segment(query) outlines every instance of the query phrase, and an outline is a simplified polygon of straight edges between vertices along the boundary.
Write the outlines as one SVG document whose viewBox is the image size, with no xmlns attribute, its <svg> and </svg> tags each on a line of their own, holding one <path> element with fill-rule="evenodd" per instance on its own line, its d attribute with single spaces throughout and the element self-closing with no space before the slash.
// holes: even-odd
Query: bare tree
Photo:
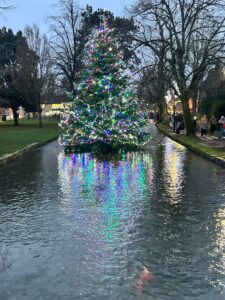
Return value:
<svg viewBox="0 0 225 300">
<path fill-rule="evenodd" d="M 165 67 L 170 73 L 169 79 L 171 87 L 176 95 L 181 99 L 184 115 L 187 134 L 194 134 L 189 106 L 189 99 L 195 94 L 208 71 L 214 66 L 217 61 L 223 59 L 224 41 L 225 9 L 224 1 L 220 0 L 203 0 L 199 1 L 193 0 L 139 0 L 137 7 L 138 13 L 136 17 L 143 26 L 146 36 L 146 29 L 148 34 L 147 40 L 149 44 L 156 44 L 161 48 L 163 43 L 167 43 L 167 51 L 165 57 Z M 163 33 L 163 40 L 160 32 L 161 30 Z"/>
<path fill-rule="evenodd" d="M 51 36 L 51 45 L 53 53 L 53 56 L 58 74 L 66 89 L 71 93 L 76 94 L 76 85 L 80 80 L 80 75 L 84 65 L 83 61 L 86 44 L 89 40 L 94 29 L 101 24 L 103 15 L 109 20 L 111 26 L 115 29 L 114 33 L 119 39 L 123 41 L 121 48 L 124 55 L 124 60 L 127 64 L 131 62 L 132 59 L 135 60 L 134 52 L 132 50 L 130 46 L 130 40 L 127 39 L 127 33 L 136 30 L 132 20 L 124 18 L 115 17 L 111 12 L 100 9 L 93 11 L 92 7 L 87 5 L 85 9 L 81 9 L 78 5 L 76 0 L 58 0 L 57 8 L 59 9 L 56 15 L 49 17 Z"/>
<path fill-rule="evenodd" d="M 168 85 L 168 72 L 166 62 L 166 56 L 168 49 L 168 43 L 166 40 L 162 21 L 157 14 L 155 18 L 153 24 L 152 16 L 146 8 L 147 4 L 145 3 L 139 4 L 132 7 L 129 11 L 133 16 L 138 26 L 139 30 L 133 34 L 132 38 L 136 43 L 136 49 L 142 49 L 138 51 L 142 52 L 142 61 L 144 62 L 144 66 L 140 70 L 143 76 L 141 82 L 145 84 L 146 90 L 152 91 L 148 95 L 153 98 L 149 102 L 155 101 L 158 107 L 159 111 L 160 120 L 165 123 L 167 121 L 166 114 L 166 109 L 165 96 L 167 91 Z M 149 88 L 146 87 L 149 83 Z M 157 89 L 154 92 L 153 89 Z"/>
<path fill-rule="evenodd" d="M 79 35 L 78 31 L 80 26 L 80 22 L 81 12 L 75 0 L 59 0 L 58 5 L 58 13 L 54 16 L 49 16 L 51 34 L 51 46 L 53 53 L 53 57 L 58 70 L 60 76 L 66 78 L 69 84 L 69 90 L 73 93 L 75 86 L 75 82 L 78 81 L 81 62 L 81 55 L 79 39 Z"/>
<path fill-rule="evenodd" d="M 55 80 L 55 76 L 53 70 L 53 63 L 50 46 L 48 39 L 46 35 L 41 35 L 39 29 L 37 25 L 33 25 L 32 27 L 28 26 L 25 28 L 24 33 L 29 47 L 37 54 L 38 60 L 35 72 L 36 72 L 35 76 L 36 78 L 31 87 L 33 89 L 37 103 L 39 115 L 39 127 L 42 128 L 42 116 L 41 118 L 42 109 L 41 104 L 46 103 L 53 96 L 54 92 Z"/>
<path fill-rule="evenodd" d="M 11 9 L 15 8 L 15 6 L 11 4 L 8 3 L 8 1 L 2 0 L 0 0 L 0 15 L 4 15 L 4 12 Z"/>
<path fill-rule="evenodd" d="M 146 64 L 143 69 L 139 72 L 139 77 L 137 81 L 137 87 L 138 97 L 143 99 L 146 104 L 154 104 L 158 107 L 160 119 L 163 123 L 167 123 L 168 119 L 167 117 L 166 119 L 166 109 L 165 96 L 167 92 L 168 87 L 167 83 L 164 79 L 164 71 L 162 77 L 160 75 L 162 71 L 160 68 L 160 64 L 158 61 L 154 61 L 152 65 L 150 65 L 150 66 Z M 156 60 L 159 58 L 155 57 Z"/>
<path fill-rule="evenodd" d="M 158 99 L 157 90 L 158 92 L 157 83 L 157 72 L 153 65 L 152 67 L 144 68 L 139 74 L 139 78 L 135 81 L 137 81 L 137 89 L 138 97 L 142 99 L 143 99 L 145 104 L 156 104 L 158 103 Z"/>
</svg>

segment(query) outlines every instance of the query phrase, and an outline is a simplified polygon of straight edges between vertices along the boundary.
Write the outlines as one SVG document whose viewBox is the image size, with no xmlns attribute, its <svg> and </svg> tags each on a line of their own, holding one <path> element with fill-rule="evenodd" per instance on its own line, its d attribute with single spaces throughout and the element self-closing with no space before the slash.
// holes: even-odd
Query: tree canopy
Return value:
<svg viewBox="0 0 225 300">
<path fill-rule="evenodd" d="M 2 28 L 0 31 L 0 92 L 1 100 L 2 104 L 10 106 L 13 110 L 15 125 L 18 125 L 18 115 L 17 111 L 19 106 L 28 107 L 31 105 L 30 99 L 22 92 L 22 87 L 19 83 L 26 74 L 30 76 L 34 70 L 31 67 L 31 61 L 33 61 L 34 63 L 33 67 L 35 67 L 35 61 L 38 59 L 33 51 L 29 49 L 25 38 L 20 30 L 15 35 L 11 29 Z"/>
</svg>

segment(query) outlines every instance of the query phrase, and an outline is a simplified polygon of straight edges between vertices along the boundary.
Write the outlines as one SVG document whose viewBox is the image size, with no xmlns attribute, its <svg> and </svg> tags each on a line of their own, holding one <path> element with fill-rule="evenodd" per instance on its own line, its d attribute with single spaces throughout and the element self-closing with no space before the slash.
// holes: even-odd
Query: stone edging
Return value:
<svg viewBox="0 0 225 300">
<path fill-rule="evenodd" d="M 201 150 L 197 149 L 196 149 L 187 143 L 182 141 L 178 138 L 175 135 L 171 134 L 165 130 L 156 125 L 157 129 L 173 140 L 178 143 L 184 146 L 193 152 L 221 166 L 225 168 L 225 159 L 222 158 L 217 156 L 208 154 Z"/>
<path fill-rule="evenodd" d="M 54 138 L 52 139 L 47 141 L 41 142 L 37 142 L 29 145 L 22 149 L 12 153 L 3 155 L 4 156 L 0 156 L 0 165 L 2 165 L 19 157 L 26 153 L 32 149 L 36 148 L 43 145 L 53 141 L 57 139 L 58 138 Z"/>
</svg>

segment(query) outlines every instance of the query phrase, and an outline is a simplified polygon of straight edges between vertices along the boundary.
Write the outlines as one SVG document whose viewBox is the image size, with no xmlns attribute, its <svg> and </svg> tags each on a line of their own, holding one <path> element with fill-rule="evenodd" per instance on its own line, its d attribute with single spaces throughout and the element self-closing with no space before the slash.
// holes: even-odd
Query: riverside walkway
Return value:
<svg viewBox="0 0 225 300">
<path fill-rule="evenodd" d="M 201 155 L 203 157 L 215 162 L 216 163 L 224 167 L 225 167 L 225 139 L 220 139 L 215 136 L 210 135 L 202 136 L 198 133 L 194 136 L 186 136 L 185 132 L 184 130 L 179 133 L 181 134 L 178 134 L 174 133 L 172 129 L 168 126 L 160 124 L 156 124 L 157 128 L 166 135 L 168 136 L 175 141 L 183 145 L 197 154 Z"/>
<path fill-rule="evenodd" d="M 201 136 L 200 133 L 197 133 L 197 136 L 201 142 L 208 146 L 210 146 L 217 149 L 224 150 L 225 152 L 225 139 L 219 139 L 219 138 L 212 135 L 209 135 Z"/>
</svg>

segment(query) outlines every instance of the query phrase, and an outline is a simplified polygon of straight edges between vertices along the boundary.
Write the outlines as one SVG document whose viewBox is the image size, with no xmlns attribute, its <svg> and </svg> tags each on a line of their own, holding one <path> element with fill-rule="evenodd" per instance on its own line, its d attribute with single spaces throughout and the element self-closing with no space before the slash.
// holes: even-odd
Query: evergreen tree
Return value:
<svg viewBox="0 0 225 300">
<path fill-rule="evenodd" d="M 87 46 L 87 50 L 84 63 L 85 69 L 81 75 L 81 82 L 77 87 L 76 96 L 72 107 L 65 115 L 60 124 L 62 131 L 62 140 L 67 149 L 72 149 L 85 151 L 97 146 L 113 150 L 121 148 L 134 148 L 144 144 L 148 141 L 149 136 L 140 130 L 147 125 L 147 119 L 145 114 L 140 111 L 140 102 L 134 95 L 132 91 L 127 88 L 129 77 L 125 69 L 122 55 L 119 49 L 119 44 L 113 36 L 113 29 L 108 28 L 108 21 L 104 20 L 103 24 L 95 31 Z"/>
<path fill-rule="evenodd" d="M 28 87 L 30 80 L 33 75 L 38 59 L 37 55 L 29 48 L 26 40 L 21 31 L 18 31 L 15 35 L 11 29 L 6 29 L 4 26 L 0 31 L 0 94 L 1 104 L 6 107 L 11 107 L 13 112 L 14 120 L 14 125 L 17 126 L 19 125 L 18 117 L 19 118 L 18 112 L 18 108 L 21 106 L 29 111 L 35 109 L 35 102 L 33 98 L 28 93 Z"/>
</svg>

